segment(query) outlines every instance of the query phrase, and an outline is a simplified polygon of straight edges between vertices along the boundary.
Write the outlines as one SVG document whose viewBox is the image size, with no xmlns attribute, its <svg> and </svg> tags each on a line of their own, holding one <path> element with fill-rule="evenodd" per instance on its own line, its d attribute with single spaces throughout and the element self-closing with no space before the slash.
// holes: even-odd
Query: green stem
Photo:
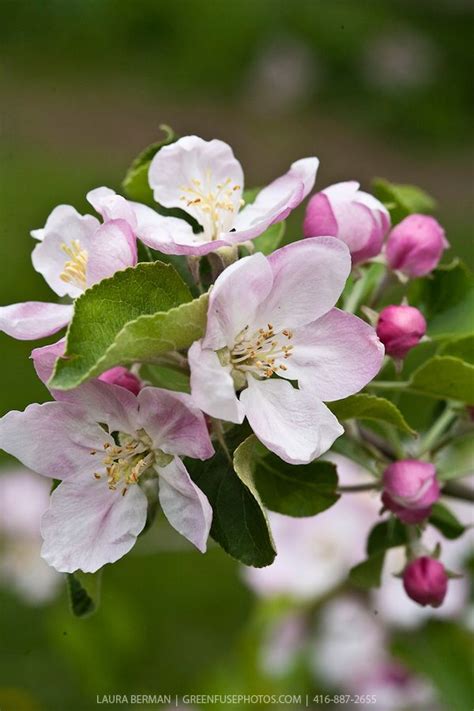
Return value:
<svg viewBox="0 0 474 711">
<path fill-rule="evenodd" d="M 434 423 L 422 439 L 420 445 L 418 452 L 418 457 L 421 457 L 431 450 L 438 442 L 440 438 L 456 418 L 456 414 L 448 405 L 441 415 Z"/>
<path fill-rule="evenodd" d="M 355 284 L 344 305 L 344 311 L 351 313 L 355 313 L 364 294 L 366 284 L 365 283 L 365 274 Z"/>
<path fill-rule="evenodd" d="M 401 460 L 405 458 L 405 453 L 397 431 L 395 428 L 387 424 L 382 424 L 383 428 L 386 434 L 386 436 L 398 459 Z"/>
<path fill-rule="evenodd" d="M 409 382 L 405 381 L 373 381 L 367 385 L 368 388 L 388 390 L 401 390 L 409 388 Z"/>
<path fill-rule="evenodd" d="M 340 493 L 354 493 L 372 490 L 379 488 L 378 482 L 369 482 L 363 484 L 347 486 L 342 486 L 338 487 L 337 492 Z"/>
</svg>

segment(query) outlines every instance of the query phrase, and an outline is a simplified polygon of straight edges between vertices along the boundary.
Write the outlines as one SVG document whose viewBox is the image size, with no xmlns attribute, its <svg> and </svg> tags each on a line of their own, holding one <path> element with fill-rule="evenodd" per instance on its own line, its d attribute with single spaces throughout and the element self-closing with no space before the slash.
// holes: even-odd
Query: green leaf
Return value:
<svg viewBox="0 0 474 711">
<path fill-rule="evenodd" d="M 385 398 L 363 393 L 351 396 L 342 400 L 328 403 L 328 406 L 337 418 L 338 420 L 342 421 L 350 419 L 365 419 L 386 422 L 409 434 L 416 434 L 406 421 L 402 414 L 395 404 Z"/>
<path fill-rule="evenodd" d="M 439 354 L 448 356 L 449 355 L 460 359 L 468 363 L 474 364 L 474 335 L 470 335 L 443 343 L 439 350 Z"/>
<path fill-rule="evenodd" d="M 385 552 L 384 550 L 367 557 L 368 558 L 351 569 L 349 575 L 349 581 L 356 586 L 363 589 L 369 589 L 373 587 L 379 587 L 381 582 L 381 578 L 383 567 Z"/>
<path fill-rule="evenodd" d="M 82 573 L 76 572 L 76 573 L 67 574 L 66 577 L 70 604 L 72 613 L 78 617 L 87 617 L 96 611 L 96 604 L 84 586 L 79 578 L 84 579 L 82 578 L 94 579 L 93 575 L 86 576 Z M 98 585 L 97 576 L 100 576 L 100 572 L 95 574 L 96 578 L 96 585 Z"/>
<path fill-rule="evenodd" d="M 172 266 L 158 262 L 136 266 L 116 273 L 113 277 L 104 280 L 89 289 L 76 300 L 73 319 L 68 328 L 65 356 L 58 360 L 50 385 L 58 389 L 68 389 L 76 387 L 85 380 L 98 375 L 114 365 L 153 359 L 158 353 L 188 346 L 203 333 L 207 308 L 205 295 L 192 302 L 190 292 Z"/>
<path fill-rule="evenodd" d="M 408 295 L 410 303 L 421 308 L 428 322 L 428 334 L 431 338 L 442 339 L 472 334 L 474 330 L 473 318 L 474 306 L 474 280 L 473 276 L 464 264 L 456 260 L 453 264 L 439 266 L 428 278 L 413 280 L 410 285 Z"/>
<path fill-rule="evenodd" d="M 433 505 L 431 514 L 428 521 L 443 534 L 446 538 L 451 540 L 458 538 L 464 534 L 466 528 L 448 508 L 440 503 L 438 502 Z"/>
<path fill-rule="evenodd" d="M 148 182 L 148 172 L 152 159 L 161 148 L 175 141 L 177 137 L 171 128 L 163 124 L 159 128 L 166 134 L 162 140 L 150 145 L 135 158 L 128 170 L 122 184 L 124 190 L 128 198 L 135 201 L 145 203 L 153 202 L 153 193 Z"/>
<path fill-rule="evenodd" d="M 140 369 L 140 376 L 143 381 L 151 383 L 154 386 L 180 392 L 190 392 L 190 380 L 189 375 L 167 366 L 145 364 Z"/>
<path fill-rule="evenodd" d="M 272 225 L 263 233 L 253 240 L 255 251 L 261 252 L 266 255 L 270 254 L 279 247 L 285 234 L 286 226 L 285 220 Z"/>
<path fill-rule="evenodd" d="M 443 707 L 452 711 L 465 711 L 472 708 L 473 689 L 472 668 L 472 636 L 469 631 L 454 623 L 432 619 L 421 628 L 410 631 L 397 631 L 393 639 L 392 651 L 395 656 L 403 661 L 408 668 L 422 676 L 428 677 L 439 691 Z"/>
<path fill-rule="evenodd" d="M 291 465 L 281 460 L 274 454 L 269 454 L 258 459 L 255 465 L 255 484 L 266 507 L 273 511 L 293 517 L 306 517 L 315 515 L 334 505 L 340 497 L 336 492 L 338 479 L 335 465 L 328 462 L 317 461 L 306 465 Z"/>
<path fill-rule="evenodd" d="M 369 557 L 382 552 L 390 548 L 406 545 L 408 542 L 407 528 L 397 519 L 392 517 L 386 521 L 380 522 L 373 527 L 369 534 L 367 542 L 367 553 Z"/>
<path fill-rule="evenodd" d="M 220 447 L 213 458 L 204 462 L 188 459 L 186 463 L 189 473 L 195 482 L 207 496 L 213 509 L 213 520 L 211 530 L 211 536 L 228 554 L 247 565 L 257 567 L 262 567 L 272 564 L 276 554 L 275 548 L 264 510 L 251 482 L 251 477 L 245 470 L 246 453 L 241 451 L 237 456 L 240 477 L 234 472 L 233 463 Z M 244 428 L 234 428 L 231 435 L 227 437 L 227 444 L 230 453 L 236 449 Z M 243 481 L 249 481 L 247 486 Z"/>
<path fill-rule="evenodd" d="M 474 404 L 474 366 L 451 356 L 435 356 L 427 361 L 413 373 L 408 388 L 421 394 L 440 399 L 455 400 L 469 404 Z"/>
<path fill-rule="evenodd" d="M 465 434 L 455 438 L 450 444 L 444 447 L 437 453 L 434 461 L 436 468 L 439 480 L 444 481 L 464 477 L 472 473 L 472 469 L 474 460 L 474 438 L 471 431 Z"/>
<path fill-rule="evenodd" d="M 436 208 L 436 202 L 432 197 L 420 188 L 413 185 L 392 183 L 382 178 L 375 178 L 372 184 L 373 191 L 376 197 L 383 202 L 389 211 L 391 216 L 392 223 L 396 224 L 410 214 L 417 213 L 430 213 Z"/>
</svg>

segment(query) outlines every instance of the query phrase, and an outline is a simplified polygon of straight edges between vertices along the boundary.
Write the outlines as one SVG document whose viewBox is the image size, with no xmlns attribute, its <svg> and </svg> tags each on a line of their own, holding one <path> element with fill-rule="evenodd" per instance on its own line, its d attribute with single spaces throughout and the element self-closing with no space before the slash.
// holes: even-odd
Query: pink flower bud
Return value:
<svg viewBox="0 0 474 711">
<path fill-rule="evenodd" d="M 132 373 L 124 367 L 117 366 L 101 374 L 98 379 L 108 383 L 120 386 L 132 392 L 137 396 L 143 386 L 142 382 Z"/>
<path fill-rule="evenodd" d="M 390 219 L 389 214 L 383 204 L 369 194 L 359 190 L 359 183 L 352 181 L 348 181 L 331 186 L 313 196 L 307 206 L 303 229 L 305 237 L 324 236 L 334 236 L 345 242 L 350 249 L 353 263 L 361 262 L 379 254 L 381 250 L 383 239 L 390 226 Z"/>
<path fill-rule="evenodd" d="M 435 467 L 431 463 L 415 460 L 403 460 L 395 462 L 388 466 L 383 475 L 383 488 L 382 500 L 386 508 L 393 512 L 402 522 L 409 524 L 419 523 L 430 515 L 433 503 L 437 501 L 440 495 L 440 488 L 437 480 Z"/>
<path fill-rule="evenodd" d="M 376 329 L 377 335 L 384 345 L 386 353 L 391 356 L 398 359 L 403 359 L 411 348 L 417 345 L 426 333 L 427 324 L 423 315 L 417 308 L 406 305 L 390 305 L 383 309 L 380 313 Z"/>
<path fill-rule="evenodd" d="M 392 270 L 397 270 L 410 277 L 416 277 L 423 276 L 431 272 L 438 264 L 444 250 L 450 246 L 446 239 L 443 228 L 433 217 L 421 214 L 411 214 L 392 229 L 388 237 L 386 249 L 388 263 Z"/>
<path fill-rule="evenodd" d="M 403 575 L 403 582 L 406 593 L 414 601 L 423 606 L 429 605 L 436 608 L 442 604 L 447 592 L 448 578 L 444 567 L 442 563 L 435 559 L 424 556 L 414 560 L 406 566 Z"/>
</svg>

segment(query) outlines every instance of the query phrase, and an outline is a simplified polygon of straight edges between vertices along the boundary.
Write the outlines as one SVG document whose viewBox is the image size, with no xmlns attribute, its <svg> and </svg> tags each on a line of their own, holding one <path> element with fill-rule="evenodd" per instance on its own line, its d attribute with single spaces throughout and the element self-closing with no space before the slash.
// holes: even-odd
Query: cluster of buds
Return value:
<svg viewBox="0 0 474 711">
<path fill-rule="evenodd" d="M 440 497 L 440 488 L 434 465 L 420 460 L 401 460 L 393 463 L 386 468 L 383 475 L 382 501 L 386 509 L 392 512 L 399 520 L 408 525 L 419 525 L 426 521 L 431 514 L 433 505 Z M 408 550 L 408 562 L 402 574 L 404 590 L 410 599 L 423 606 L 439 607 L 443 602 L 447 592 L 449 576 L 444 566 L 437 558 L 439 551 L 431 555 L 426 554 L 420 555 L 422 546 L 418 546 Z"/>
<path fill-rule="evenodd" d="M 359 190 L 359 184 L 353 180 L 332 185 L 314 195 L 307 205 L 303 228 L 305 237 L 328 235 L 339 238 L 347 244 L 351 253 L 353 265 L 378 257 L 382 250 L 384 239 L 388 232 L 385 248 L 386 261 L 391 270 L 406 278 L 411 278 L 425 276 L 435 269 L 439 262 L 445 249 L 449 247 L 443 228 L 433 217 L 422 214 L 411 214 L 390 230 L 390 216 L 384 205 L 372 195 Z"/>
</svg>

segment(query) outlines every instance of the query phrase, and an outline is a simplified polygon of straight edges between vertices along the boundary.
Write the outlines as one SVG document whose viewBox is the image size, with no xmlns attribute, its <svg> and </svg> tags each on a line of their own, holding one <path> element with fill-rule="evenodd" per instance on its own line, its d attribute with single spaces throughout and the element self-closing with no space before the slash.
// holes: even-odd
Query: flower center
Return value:
<svg viewBox="0 0 474 711">
<path fill-rule="evenodd" d="M 87 251 L 81 247 L 79 240 L 73 240 L 69 246 L 64 241 L 61 245 L 61 249 L 70 259 L 65 262 L 63 270 L 59 278 L 66 283 L 70 283 L 81 289 L 85 289 L 87 285 L 86 280 L 86 271 L 88 256 Z"/>
<path fill-rule="evenodd" d="M 206 177 L 204 183 L 198 179 L 192 179 L 190 186 L 181 185 L 182 194 L 179 199 L 189 207 L 193 207 L 200 215 L 205 234 L 210 241 L 218 238 L 220 232 L 231 229 L 234 215 L 245 202 L 240 197 L 241 186 L 232 182 L 231 178 L 227 178 L 224 182 L 215 184 L 211 182 L 212 171 L 208 169 L 205 173 Z M 237 192 L 239 199 L 235 198 Z"/>
<path fill-rule="evenodd" d="M 121 493 L 125 496 L 129 486 L 138 483 L 140 477 L 155 461 L 155 453 L 150 450 L 151 442 L 145 432 L 141 438 L 136 438 L 119 433 L 119 445 L 113 445 L 108 442 L 104 443 L 104 457 L 102 461 L 105 469 L 109 489 L 116 490 L 119 485 L 123 487 Z M 97 480 L 102 478 L 102 473 L 97 472 L 93 475 Z M 92 450 L 91 455 L 100 454 Z"/>
<path fill-rule="evenodd" d="M 287 367 L 283 361 L 291 357 L 294 346 L 286 342 L 292 339 L 293 334 L 289 329 L 285 329 L 275 335 L 272 324 L 267 324 L 267 329 L 261 328 L 249 336 L 249 329 L 247 325 L 238 336 L 231 352 L 231 363 L 234 369 L 246 372 L 250 372 L 260 377 L 268 378 L 279 371 L 286 371 Z"/>
</svg>

